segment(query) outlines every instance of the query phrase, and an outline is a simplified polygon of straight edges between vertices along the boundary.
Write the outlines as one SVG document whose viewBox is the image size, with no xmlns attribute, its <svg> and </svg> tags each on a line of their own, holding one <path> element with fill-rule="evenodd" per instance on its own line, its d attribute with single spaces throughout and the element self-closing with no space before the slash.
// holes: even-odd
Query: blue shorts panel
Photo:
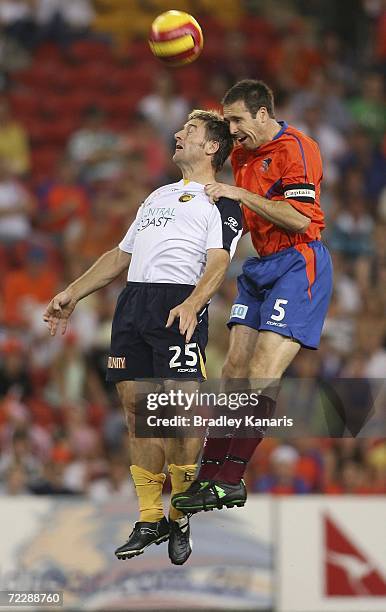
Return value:
<svg viewBox="0 0 386 612">
<path fill-rule="evenodd" d="M 315 349 L 319 346 L 321 333 L 332 293 L 332 264 L 330 255 L 324 244 L 319 241 L 315 241 L 308 244 L 290 248 L 270 256 L 259 258 L 248 258 L 244 264 L 243 273 L 238 278 L 238 295 L 232 308 L 228 326 L 239 324 L 258 330 L 269 330 L 298 341 L 302 346 Z"/>
</svg>

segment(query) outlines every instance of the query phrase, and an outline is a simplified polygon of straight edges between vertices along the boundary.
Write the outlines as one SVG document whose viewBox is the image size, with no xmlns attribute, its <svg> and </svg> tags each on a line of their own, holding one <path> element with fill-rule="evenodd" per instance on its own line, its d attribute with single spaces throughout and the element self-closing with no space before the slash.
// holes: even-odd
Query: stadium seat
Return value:
<svg viewBox="0 0 386 612">
<path fill-rule="evenodd" d="M 15 91 L 9 95 L 9 100 L 12 110 L 18 118 L 22 119 L 25 117 L 36 116 L 39 111 L 40 101 L 38 96 L 31 90 L 22 88 L 18 91 Z"/>
<path fill-rule="evenodd" d="M 31 153 L 32 169 L 36 182 L 41 181 L 48 177 L 52 176 L 54 172 L 57 163 L 63 153 L 63 148 L 61 147 L 50 145 L 46 145 L 33 148 Z"/>
<path fill-rule="evenodd" d="M 107 44 L 102 42 L 89 40 L 80 40 L 72 44 L 69 51 L 69 56 L 78 62 L 94 62 L 99 61 L 103 62 L 111 60 L 112 55 L 110 46 Z"/>
</svg>

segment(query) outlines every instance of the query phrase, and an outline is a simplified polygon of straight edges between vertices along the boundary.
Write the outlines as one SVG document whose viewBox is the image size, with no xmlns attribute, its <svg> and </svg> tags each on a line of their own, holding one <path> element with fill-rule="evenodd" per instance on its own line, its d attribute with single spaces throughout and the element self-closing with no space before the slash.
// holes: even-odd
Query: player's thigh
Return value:
<svg viewBox="0 0 386 612">
<path fill-rule="evenodd" d="M 259 332 L 257 340 L 252 356 L 249 369 L 249 377 L 252 379 L 279 379 L 283 374 L 297 354 L 301 347 L 300 343 L 290 338 L 274 332 L 264 330 Z"/>
<path fill-rule="evenodd" d="M 259 333 L 257 330 L 244 325 L 237 324 L 232 326 L 230 333 L 229 348 L 223 368 L 222 376 L 226 379 L 233 378 L 248 378 L 249 374 L 249 368 L 252 357 L 254 353 Z"/>
</svg>

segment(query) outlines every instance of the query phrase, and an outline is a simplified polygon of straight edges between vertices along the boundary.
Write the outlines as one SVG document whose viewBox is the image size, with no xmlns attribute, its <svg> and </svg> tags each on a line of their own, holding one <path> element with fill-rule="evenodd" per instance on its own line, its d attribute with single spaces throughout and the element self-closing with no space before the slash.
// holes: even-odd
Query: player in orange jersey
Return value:
<svg viewBox="0 0 386 612">
<path fill-rule="evenodd" d="M 324 216 L 320 206 L 320 186 L 322 178 L 322 163 L 317 143 L 298 130 L 275 118 L 273 93 L 264 82 L 244 79 L 232 87 L 223 98 L 224 117 L 228 122 L 236 144 L 231 157 L 236 186 L 214 182 L 206 185 L 206 193 L 214 201 L 223 196 L 241 202 L 246 229 L 250 232 L 257 255 L 246 260 L 238 282 L 238 295 L 232 308 L 228 325 L 231 329 L 229 350 L 223 370 L 224 380 L 249 379 L 253 388 L 253 381 L 259 380 L 259 388 L 263 388 L 259 403 L 259 415 L 268 417 L 273 414 L 277 390 L 277 383 L 302 346 L 311 349 L 317 349 L 332 290 L 332 267 L 330 255 L 321 240 L 321 232 L 324 227 Z M 245 504 L 246 492 L 242 478 L 249 460 L 264 435 L 264 430 L 259 429 L 249 438 L 208 438 L 204 449 L 200 471 L 188 491 L 173 498 L 174 507 L 187 512 Z"/>
</svg>

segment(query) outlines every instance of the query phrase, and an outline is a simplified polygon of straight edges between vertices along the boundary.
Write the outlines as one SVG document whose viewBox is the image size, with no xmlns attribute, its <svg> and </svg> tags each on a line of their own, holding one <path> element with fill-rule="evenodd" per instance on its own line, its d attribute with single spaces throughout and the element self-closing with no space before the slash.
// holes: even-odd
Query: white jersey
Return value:
<svg viewBox="0 0 386 612">
<path fill-rule="evenodd" d="M 218 248 L 226 249 L 232 258 L 242 231 L 242 216 L 240 207 L 236 201 L 222 197 L 214 206 L 204 192 L 204 185 L 192 181 L 187 182 L 182 179 L 178 182 L 164 186 L 151 193 L 140 207 L 134 221 L 119 246 L 121 250 L 132 254 L 127 281 L 151 283 L 170 283 L 196 285 L 204 271 L 206 260 L 207 249 Z"/>
</svg>

